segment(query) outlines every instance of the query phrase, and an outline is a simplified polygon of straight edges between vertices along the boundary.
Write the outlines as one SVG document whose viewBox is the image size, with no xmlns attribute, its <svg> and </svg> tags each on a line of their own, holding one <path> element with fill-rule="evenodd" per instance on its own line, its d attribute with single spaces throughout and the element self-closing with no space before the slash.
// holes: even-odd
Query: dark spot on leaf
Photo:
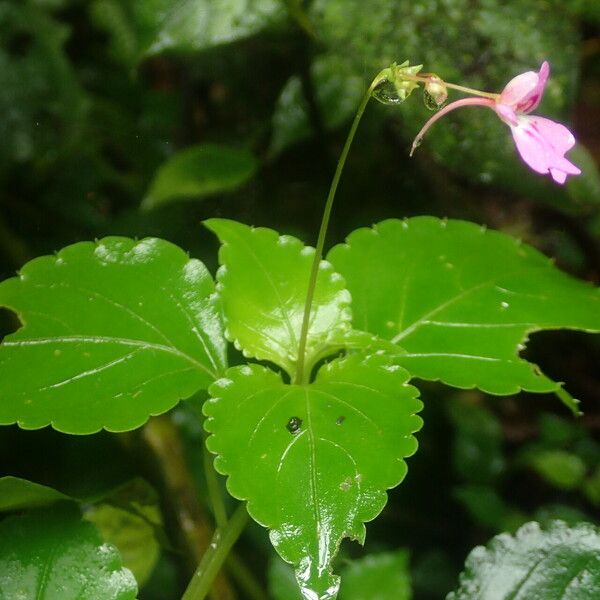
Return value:
<svg viewBox="0 0 600 600">
<path fill-rule="evenodd" d="M 336 423 L 337 425 L 341 425 L 345 420 L 345 416 L 342 415 L 337 418 Z"/>
<path fill-rule="evenodd" d="M 303 420 L 298 417 L 294 416 L 289 419 L 289 420 L 286 426 L 286 427 L 290 433 L 294 435 L 298 433 L 300 430 L 302 425 L 302 421 Z"/>
</svg>

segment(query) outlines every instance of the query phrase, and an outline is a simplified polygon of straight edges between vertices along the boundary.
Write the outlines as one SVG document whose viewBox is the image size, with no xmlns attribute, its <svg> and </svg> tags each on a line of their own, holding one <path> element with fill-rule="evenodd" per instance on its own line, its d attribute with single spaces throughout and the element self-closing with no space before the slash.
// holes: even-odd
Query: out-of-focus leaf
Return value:
<svg viewBox="0 0 600 600">
<path fill-rule="evenodd" d="M 227 336 L 246 356 L 271 361 L 283 368 L 294 378 L 298 356 L 300 335 L 310 271 L 314 255 L 314 249 L 303 245 L 299 239 L 286 235 L 280 236 L 273 230 L 265 228 L 253 228 L 234 221 L 222 219 L 211 219 L 206 222 L 207 227 L 216 233 L 222 244 L 219 254 L 220 269 L 217 274 L 217 288 L 223 304 Z M 351 322 L 350 297 L 343 280 L 326 261 L 322 261 L 319 269 L 306 346 L 306 373 L 336 343 L 349 331 Z M 342 337 L 331 340 L 338 334 Z"/>
<path fill-rule="evenodd" d="M 63 50 L 68 34 L 67 28 L 55 21 L 43 10 L 27 2 L 5 2 L 0 2 L 0 113 L 2 117 L 0 121 L 0 167 L 9 162 L 21 163 L 35 159 L 42 162 L 53 160 L 80 132 L 81 123 L 86 111 L 86 100 Z"/>
<path fill-rule="evenodd" d="M 105 541 L 114 545 L 120 552 L 124 566 L 132 572 L 139 585 L 143 585 L 151 574 L 160 556 L 160 548 L 156 533 L 162 526 L 162 519 L 159 507 L 157 494 L 151 486 L 142 479 L 135 479 L 116 490 L 102 501 L 85 512 L 85 519 L 95 524 Z"/>
<path fill-rule="evenodd" d="M 542 104 L 536 113 L 551 116 L 563 115 L 574 97 L 574 78 L 578 63 L 579 34 L 576 22 L 565 14 L 564 3 L 557 0 L 489 0 L 475 4 L 469 0 L 414 0 L 410 1 L 376 0 L 369 2 L 367 11 L 363 0 L 315 0 L 311 5 L 311 17 L 319 36 L 332 52 L 352 63 L 354 72 L 366 79 L 374 77 L 382 68 L 408 58 L 424 65 L 424 71 L 434 72 L 447 81 L 493 92 L 499 92 L 511 78 L 523 72 L 538 69 L 543 60 L 549 60 L 553 71 Z M 419 152 L 428 152 L 448 170 L 477 182 L 502 184 L 509 188 L 532 192 L 543 198 L 561 191 L 522 164 L 517 156 L 509 129 L 488 109 L 479 107 L 458 110 L 433 127 L 428 133 Z M 412 98 L 400 108 L 388 108 L 388 114 L 401 117 L 407 152 L 411 140 L 431 114 L 414 93 Z M 469 35 L 465 35 L 465 22 L 469 22 Z M 452 92 L 452 100 L 463 96 Z"/>
<path fill-rule="evenodd" d="M 569 159 L 580 168 L 582 172 L 580 176 L 567 178 L 566 189 L 569 196 L 576 206 L 585 207 L 588 205 L 600 205 L 600 173 L 595 159 L 583 145 L 577 144 L 570 152 Z"/>
<path fill-rule="evenodd" d="M 324 127 L 329 130 L 337 128 L 353 116 L 366 89 L 366 84 L 363 78 L 353 73 L 347 62 L 335 55 L 323 55 L 316 58 L 311 67 L 311 75 L 317 101 Z M 313 133 L 309 115 L 309 110 L 303 93 L 301 79 L 295 75 L 285 85 L 278 100 L 273 117 L 273 133 L 269 150 L 269 156 L 274 157 L 290 146 L 309 137 Z"/>
<path fill-rule="evenodd" d="M 592 504 L 596 506 L 600 506 L 600 467 L 597 467 L 595 471 L 585 482 L 583 488 L 585 494 L 588 499 Z"/>
<path fill-rule="evenodd" d="M 71 500 L 70 497 L 50 487 L 17 477 L 5 476 L 0 479 L 0 511 L 13 511 L 44 506 L 63 500 Z"/>
<path fill-rule="evenodd" d="M 295 566 L 297 578 L 306 600 L 335 598 L 340 578 L 332 573 L 331 563 L 343 538 L 350 537 L 363 543 L 366 523 L 379 514 L 386 502 L 386 490 L 400 483 L 408 470 L 404 458 L 416 452 L 417 444 L 412 434 L 420 428 L 422 421 L 415 413 L 422 407 L 416 389 L 406 383 L 407 373 L 386 356 L 353 354 L 327 363 L 318 372 L 314 382 L 306 385 L 286 385 L 278 374 L 257 364 L 232 368 L 208 390 L 213 398 L 205 403 L 206 428 L 211 434 L 207 441 L 208 450 L 216 454 L 215 469 L 228 476 L 228 489 L 236 498 L 248 500 L 248 511 L 257 522 L 270 529 L 271 541 L 282 557 Z"/>
<path fill-rule="evenodd" d="M 493 414 L 483 406 L 456 401 L 449 404 L 449 411 L 455 430 L 455 437 L 452 450 L 452 460 L 455 472 L 466 481 L 474 483 L 488 483 L 496 479 L 505 467 L 505 462 L 502 453 L 502 433 L 499 421 Z"/>
<path fill-rule="evenodd" d="M 409 553 L 405 550 L 368 555 L 359 560 L 353 561 L 342 571 L 342 582 L 339 596 L 340 600 L 408 600 L 412 599 L 411 582 L 409 568 Z"/>
<path fill-rule="evenodd" d="M 514 531 L 528 520 L 526 516 L 509 506 L 491 486 L 485 485 L 464 485 L 455 489 L 454 496 L 466 509 L 475 521 L 495 531 Z"/>
<path fill-rule="evenodd" d="M 586 470 L 585 464 L 580 457 L 572 453 L 561 450 L 533 450 L 525 457 L 525 462 L 549 483 L 558 488 L 568 490 L 578 487 L 583 481 Z"/>
<path fill-rule="evenodd" d="M 534 513 L 535 520 L 538 521 L 543 528 L 550 526 L 552 521 L 560 520 L 565 522 L 570 526 L 574 526 L 581 522 L 590 521 L 590 517 L 585 513 L 579 509 L 568 505 L 554 503 L 556 504 L 548 504 L 540 506 Z"/>
<path fill-rule="evenodd" d="M 133 0 L 133 11 L 143 56 L 172 52 L 185 53 L 205 50 L 214 46 L 230 43 L 256 34 L 262 31 L 279 25 L 288 18 L 284 2 L 277 0 L 204 0 Z"/>
<path fill-rule="evenodd" d="M 38 257 L 24 266 L 18 276 L 0 283 L 0 304 L 14 310 L 25 325 L 16 332 L 6 337 L 0 347 L 0 423 L 17 423 L 24 428 L 36 429 L 51 424 L 60 431 L 79 434 L 92 433 L 102 428 L 114 431 L 124 431 L 139 427 L 151 416 L 165 412 L 180 400 L 207 386 L 224 371 L 226 343 L 214 297 L 214 282 L 201 261 L 191 259 L 177 246 L 156 238 L 135 241 L 127 238 L 111 237 L 94 243 L 82 242 L 63 249 L 55 256 Z"/>
<path fill-rule="evenodd" d="M 472 551 L 466 561 L 458 589 L 448 595 L 447 600 L 495 599 L 500 600 L 511 598 L 527 600 L 541 599 L 548 600 L 596 600 L 600 595 L 600 534 L 597 528 L 585 522 L 571 528 L 561 521 L 554 521 L 545 529 L 541 529 L 538 523 L 532 522 L 521 527 L 514 537 L 507 534 L 498 535 L 485 547 L 479 546 Z"/>
<path fill-rule="evenodd" d="M 414 376 L 426 379 L 438 379 L 450 385 L 463 388 L 475 387 L 492 394 L 512 394 L 522 389 L 535 392 L 557 391 L 572 411 L 577 411 L 576 401 L 564 394 L 560 385 L 543 375 L 538 368 L 517 355 L 530 333 L 543 329 L 570 328 L 600 332 L 600 295 L 599 290 L 556 269 L 550 260 L 532 248 L 506 235 L 462 221 L 417 217 L 402 221 L 393 219 L 382 222 L 370 229 L 359 229 L 349 236 L 346 243 L 333 248 L 327 257 L 345 279 L 351 294 L 355 327 L 397 343 L 405 352 L 399 360 Z"/>
<path fill-rule="evenodd" d="M 117 550 L 104 542 L 94 525 L 81 520 L 79 511 L 72 505 L 61 505 L 32 512 L 22 516 L 10 516 L 0 523 L 0 596 L 12 600 L 76 600 L 82 598 L 89 600 L 133 600 L 137 593 L 137 585 L 130 571 L 122 567 L 121 558 Z"/>
<path fill-rule="evenodd" d="M 142 203 L 142 208 L 151 209 L 183 198 L 202 199 L 213 194 L 230 192 L 243 185 L 255 174 L 258 164 L 256 160 L 247 150 L 215 144 L 204 144 L 187 148 L 176 154 L 160 167 Z"/>
<path fill-rule="evenodd" d="M 540 417 L 538 423 L 541 439 L 544 443 L 554 447 L 572 442 L 582 436 L 582 429 L 580 425 L 572 419 L 565 419 L 549 413 L 543 413 Z"/>
<path fill-rule="evenodd" d="M 268 576 L 268 589 L 270 594 L 274 600 L 305 600 L 297 583 L 292 566 L 287 563 L 277 556 L 274 556 L 269 563 Z"/>
<path fill-rule="evenodd" d="M 138 41 L 132 22 L 121 1 L 117 0 L 93 0 L 89 8 L 91 17 L 95 24 L 110 35 L 110 51 L 114 59 L 119 62 L 126 65 L 132 65 L 136 62 L 138 54 Z"/>
</svg>

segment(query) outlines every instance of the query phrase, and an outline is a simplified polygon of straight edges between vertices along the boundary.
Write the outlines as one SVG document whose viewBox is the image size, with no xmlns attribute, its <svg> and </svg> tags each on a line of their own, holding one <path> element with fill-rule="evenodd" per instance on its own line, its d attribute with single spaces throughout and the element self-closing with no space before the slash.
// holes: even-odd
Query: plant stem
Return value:
<svg viewBox="0 0 600 600">
<path fill-rule="evenodd" d="M 310 273 L 298 349 L 298 356 L 294 383 L 301 384 L 305 382 L 307 378 L 305 372 L 305 354 L 311 310 L 320 263 L 322 259 L 325 240 L 332 209 L 333 203 L 339 182 L 353 139 L 367 104 L 375 88 L 385 77 L 382 72 L 372 81 L 363 98 L 355 116 L 336 167 L 325 205 Z"/>
<path fill-rule="evenodd" d="M 435 80 L 437 81 L 446 87 L 469 94 L 495 100 L 499 99 L 501 94 L 495 93 L 487 92 L 451 83 L 445 81 L 438 78 Z M 402 74 L 401 78 L 405 80 L 418 82 L 421 83 L 426 84 L 432 81 L 432 75 L 416 75 Z"/>
<path fill-rule="evenodd" d="M 230 551 L 226 563 L 226 568 L 228 573 L 249 600 L 264 600 L 269 597 L 267 593 L 255 577 L 253 570 L 244 563 L 234 551 Z"/>
<path fill-rule="evenodd" d="M 228 518 L 219 483 L 216 472 L 213 465 L 212 457 L 205 446 L 203 449 L 204 459 L 204 467 L 205 477 L 207 484 L 209 499 L 213 510 L 213 514 L 218 529 L 222 529 L 226 526 Z"/>
<path fill-rule="evenodd" d="M 247 524 L 248 515 L 245 504 L 240 504 L 224 528 L 215 532 L 212 542 L 207 550 L 182 597 L 182 600 L 204 600 L 209 592 L 214 579 L 218 573 L 232 548 Z"/>
</svg>

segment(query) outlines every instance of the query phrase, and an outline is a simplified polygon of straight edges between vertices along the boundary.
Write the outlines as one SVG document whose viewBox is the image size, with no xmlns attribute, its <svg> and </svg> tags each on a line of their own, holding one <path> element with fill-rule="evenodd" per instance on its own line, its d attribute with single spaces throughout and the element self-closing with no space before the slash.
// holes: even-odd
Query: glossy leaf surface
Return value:
<svg viewBox="0 0 600 600">
<path fill-rule="evenodd" d="M 258 165 L 252 154 L 246 150 L 223 145 L 205 144 L 190 147 L 175 154 L 160 167 L 142 204 L 142 208 L 149 209 L 164 205 L 183 198 L 201 199 L 213 194 L 230 192 L 241 186 L 255 174 Z"/>
<path fill-rule="evenodd" d="M 212 397 L 204 406 L 208 431 L 212 433 L 207 442 L 208 449 L 217 455 L 215 465 L 218 471 L 229 476 L 228 489 L 235 497 L 248 500 L 248 510 L 255 520 L 271 530 L 271 541 L 282 557 L 296 567 L 296 576 L 306 599 L 328 599 L 336 596 L 340 579 L 331 573 L 331 562 L 343 537 L 350 537 L 362 542 L 365 536 L 364 522 L 374 519 L 386 503 L 386 490 L 400 483 L 408 470 L 403 458 L 413 454 L 418 446 L 412 434 L 421 427 L 421 419 L 414 414 L 421 408 L 416 389 L 407 384 L 408 373 L 395 365 L 385 355 L 351 356 L 328 363 L 320 369 L 314 383 L 302 386 L 284 384 L 279 375 L 259 364 L 233 368 L 209 389 Z"/>
<path fill-rule="evenodd" d="M 211 0 L 134 0 L 133 5 L 133 12 L 140 37 L 140 44 L 145 55 L 150 55 L 168 52 L 188 52 L 199 51 L 245 38 L 278 23 L 285 18 L 285 6 L 277 0 L 224 0 L 216 3 Z"/>
<path fill-rule="evenodd" d="M 550 260 L 531 248 L 508 236 L 461 221 L 444 221 L 429 217 L 419 217 L 403 221 L 391 220 L 381 222 L 373 228 L 357 230 L 350 235 L 346 243 L 335 247 L 327 257 L 345 278 L 353 299 L 354 326 L 393 341 L 406 351 L 400 363 L 418 378 L 437 380 L 461 388 L 477 387 L 491 394 L 512 394 L 522 389 L 534 392 L 553 391 L 561 387 L 542 374 L 536 366 L 519 357 L 518 353 L 530 333 L 541 329 L 574 328 L 590 331 L 600 331 L 600 293 L 591 286 L 568 276 L 555 268 Z"/>
<path fill-rule="evenodd" d="M 513 536 L 502 534 L 496 537 L 485 547 L 479 546 L 472 551 L 466 561 L 466 567 L 460 578 L 460 585 L 456 591 L 448 595 L 447 600 L 538 600 L 592 600 L 600 597 L 600 534 L 597 528 L 588 523 L 582 523 L 571 528 L 561 521 L 553 521 L 547 529 L 541 529 L 538 523 L 532 522 L 525 525 Z"/>
<path fill-rule="evenodd" d="M 62 505 L 53 508 L 32 512 L 23 516 L 9 517 L 0 523 L 0 597 L 24 600 L 75 600 L 82 598 L 89 600 L 133 600 L 137 593 L 137 585 L 130 571 L 122 567 L 120 556 L 114 547 L 104 543 L 95 527 L 90 523 L 82 522 L 77 508 L 69 505 Z"/>
<path fill-rule="evenodd" d="M 38 258 L 25 265 L 18 276 L 0 284 L 0 304 L 14 310 L 25 326 L 6 337 L 0 349 L 0 424 L 17 423 L 22 427 L 34 429 L 51 424 L 58 430 L 69 433 L 92 433 L 103 427 L 112 431 L 130 430 L 139 426 L 151 415 L 160 414 L 200 389 L 205 388 L 223 371 L 225 362 L 225 343 L 213 297 L 214 283 L 202 262 L 192 260 L 179 248 L 163 240 L 149 239 L 138 242 L 125 238 L 112 237 L 93 243 L 84 242 L 67 247 L 56 255 Z"/>
<path fill-rule="evenodd" d="M 217 276 L 219 294 L 223 303 L 227 337 L 248 357 L 269 360 L 285 369 L 290 375 L 294 374 L 298 353 L 298 345 L 306 298 L 309 275 L 315 249 L 303 245 L 298 239 L 287 235 L 279 236 L 275 231 L 264 228 L 252 228 L 234 221 L 219 219 L 210 219 L 205 223 L 219 238 L 222 244 L 219 254 L 220 267 Z M 317 282 L 306 348 L 306 363 L 309 367 L 330 349 L 332 340 L 349 331 L 351 322 L 350 297 L 343 280 L 327 261 L 322 261 Z"/>
</svg>

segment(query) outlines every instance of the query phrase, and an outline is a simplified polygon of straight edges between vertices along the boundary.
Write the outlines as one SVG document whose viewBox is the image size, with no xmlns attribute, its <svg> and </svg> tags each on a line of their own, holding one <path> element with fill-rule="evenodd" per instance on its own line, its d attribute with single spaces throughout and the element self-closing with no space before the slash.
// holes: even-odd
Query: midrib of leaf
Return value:
<svg viewBox="0 0 600 600">
<path fill-rule="evenodd" d="M 308 442 L 310 455 L 309 470 L 310 468 L 312 506 L 315 523 L 315 533 L 318 547 L 319 561 L 320 562 L 321 553 L 320 549 L 321 539 L 320 531 L 321 517 L 320 506 L 318 500 L 318 491 L 316 467 L 316 454 L 314 434 L 311 414 L 308 388 L 305 387 L 305 397 L 307 416 L 307 420 Z"/>
<path fill-rule="evenodd" d="M 39 338 L 34 338 L 23 340 L 12 340 L 4 341 L 2 345 L 6 347 L 13 347 L 43 345 L 57 343 L 80 343 L 113 344 L 138 347 L 142 349 L 152 349 L 175 355 L 189 362 L 196 368 L 205 372 L 213 378 L 217 379 L 217 374 L 212 371 L 192 357 L 177 348 L 141 340 L 114 337 L 112 336 L 79 336 L 70 336 Z"/>
<path fill-rule="evenodd" d="M 431 318 L 455 303 L 463 299 L 472 293 L 489 285 L 495 281 L 493 280 L 489 280 L 470 288 L 461 290 L 461 292 L 447 300 L 443 303 L 422 316 L 405 329 L 392 338 L 392 343 L 397 343 Z"/>
<path fill-rule="evenodd" d="M 39 283 L 31 285 L 34 287 L 44 289 L 60 287 L 82 293 L 84 295 L 92 295 L 112 306 L 119 310 L 123 311 L 127 314 L 140 322 L 146 327 L 157 334 L 171 347 L 176 348 L 176 346 L 173 342 L 165 333 L 144 317 L 130 308 L 99 292 L 85 288 L 78 287 L 68 283 L 48 284 Z M 219 370 L 216 364 L 205 340 L 194 319 L 171 291 L 166 289 L 164 286 L 160 286 L 160 291 L 166 295 L 175 305 L 191 326 L 191 330 L 200 343 L 215 372 Z M 153 280 L 148 283 L 154 285 Z M 141 275 L 137 275 L 139 280 Z M 147 281 L 147 277 L 142 277 Z"/>
<path fill-rule="evenodd" d="M 297 349 L 297 342 L 296 337 L 282 298 L 276 285 L 268 271 L 264 266 L 262 262 L 255 253 L 253 247 L 242 237 L 238 235 L 238 238 L 248 250 L 250 255 L 264 275 L 272 289 L 279 305 L 278 308 L 282 319 L 286 325 L 292 346 Z M 236 235 L 235 231 L 233 234 Z"/>
<path fill-rule="evenodd" d="M 54 543 L 52 546 L 49 553 L 48 552 L 48 557 L 44 564 L 42 572 L 38 581 L 36 592 L 36 600 L 43 600 L 43 595 L 42 595 L 45 591 L 47 586 L 50 574 L 50 568 L 54 562 L 57 550 L 58 544 Z"/>
</svg>

